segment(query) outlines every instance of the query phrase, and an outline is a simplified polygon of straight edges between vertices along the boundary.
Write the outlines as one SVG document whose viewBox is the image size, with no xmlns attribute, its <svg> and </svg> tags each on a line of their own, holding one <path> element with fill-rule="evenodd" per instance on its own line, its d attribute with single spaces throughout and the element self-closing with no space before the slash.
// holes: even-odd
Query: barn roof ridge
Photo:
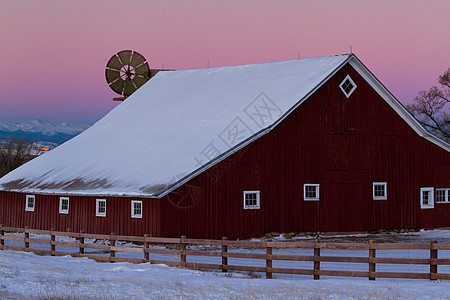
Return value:
<svg viewBox="0 0 450 300">
<path fill-rule="evenodd" d="M 177 188 L 272 130 L 345 65 L 349 63 L 417 133 L 450 152 L 450 145 L 429 134 L 406 110 L 401 104 L 362 63 L 353 53 L 338 55 L 277 62 L 226 67 L 160 72 L 132 95 L 86 131 L 71 140 L 11 172 L 0 179 L 0 190 L 45 194 L 145 197 L 161 198 Z M 78 154 L 84 151 L 91 151 L 84 156 Z M 264 118 L 258 109 L 265 109 Z"/>
</svg>

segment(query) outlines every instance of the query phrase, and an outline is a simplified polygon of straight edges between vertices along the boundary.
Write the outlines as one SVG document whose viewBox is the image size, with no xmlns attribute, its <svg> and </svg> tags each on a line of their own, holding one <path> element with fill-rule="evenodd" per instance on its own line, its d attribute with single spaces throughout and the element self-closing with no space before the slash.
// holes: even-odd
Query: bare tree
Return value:
<svg viewBox="0 0 450 300">
<path fill-rule="evenodd" d="M 1 177 L 23 164 L 27 162 L 36 156 L 36 153 L 33 153 L 34 149 L 34 144 L 26 139 L 19 139 L 12 137 L 5 140 L 0 146 L 0 177 Z"/>
<path fill-rule="evenodd" d="M 441 86 L 433 86 L 427 91 L 421 91 L 415 99 L 413 104 L 407 106 L 407 108 L 414 116 L 427 130 L 448 142 L 450 142 L 450 116 L 448 112 L 450 100 L 450 68 L 440 76 L 438 81 Z"/>
</svg>

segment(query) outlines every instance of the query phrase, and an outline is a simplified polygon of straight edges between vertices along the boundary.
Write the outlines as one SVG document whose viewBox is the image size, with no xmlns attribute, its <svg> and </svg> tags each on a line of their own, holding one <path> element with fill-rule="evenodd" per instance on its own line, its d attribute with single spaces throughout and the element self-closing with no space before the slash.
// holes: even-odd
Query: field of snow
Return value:
<svg viewBox="0 0 450 300">
<path fill-rule="evenodd" d="M 31 253 L 2 250 L 0 254 L 0 299 L 21 298 L 62 298 L 66 299 L 113 298 L 117 299 L 130 298 L 170 299 L 174 298 L 201 299 L 221 298 L 230 299 L 252 298 L 275 299 L 388 299 L 450 299 L 450 281 L 407 280 L 381 279 L 370 281 L 365 278 L 338 278 L 324 277 L 315 281 L 309 276 L 298 276 L 274 274 L 274 279 L 257 278 L 261 275 L 244 272 L 222 273 L 173 268 L 164 265 L 120 263 L 101 263 L 85 258 L 41 256 Z M 377 241 L 427 243 L 431 240 L 436 240 L 440 243 L 450 243 L 450 230 L 434 230 L 400 234 L 357 235 L 349 236 L 328 236 L 320 239 L 341 242 L 373 239 Z M 428 271 L 427 266 L 400 266 L 393 266 L 397 270 L 415 272 Z M 405 257 L 426 257 L 426 251 L 409 250 Z M 343 264 L 332 263 L 328 265 L 323 264 L 323 268 L 329 269 L 338 268 L 342 269 Z M 195 257 L 188 257 L 188 261 L 207 261 L 215 258 Z M 331 255 L 349 255 L 348 250 L 327 250 L 334 251 Z M 347 264 L 352 266 L 359 265 L 361 269 L 366 270 L 368 264 Z M 448 253 L 439 251 L 439 258 L 449 257 Z M 258 265 L 257 261 L 247 261 L 248 265 Z M 259 249 L 247 249 L 247 251 L 257 253 Z M 390 256 L 396 254 L 387 252 L 382 256 Z M 438 271 L 449 273 L 449 268 Z M 377 265 L 377 271 L 384 267 Z M 393 267 L 384 266 L 388 269 Z"/>
</svg>

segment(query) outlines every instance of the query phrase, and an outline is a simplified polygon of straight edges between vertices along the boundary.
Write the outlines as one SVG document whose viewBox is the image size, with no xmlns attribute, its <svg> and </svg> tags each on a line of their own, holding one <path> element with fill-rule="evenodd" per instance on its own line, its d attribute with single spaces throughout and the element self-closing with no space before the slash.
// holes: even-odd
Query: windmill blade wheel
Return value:
<svg viewBox="0 0 450 300">
<path fill-rule="evenodd" d="M 106 80 L 110 88 L 119 95 L 129 96 L 150 79 L 151 75 L 149 65 L 145 58 L 138 52 L 130 50 L 123 50 L 112 56 L 107 63 L 105 74 Z"/>
</svg>

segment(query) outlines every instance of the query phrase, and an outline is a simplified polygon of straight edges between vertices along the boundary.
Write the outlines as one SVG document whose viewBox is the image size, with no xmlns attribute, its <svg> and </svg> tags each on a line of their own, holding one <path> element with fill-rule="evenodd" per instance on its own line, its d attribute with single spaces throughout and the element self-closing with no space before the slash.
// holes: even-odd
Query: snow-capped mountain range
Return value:
<svg viewBox="0 0 450 300">
<path fill-rule="evenodd" d="M 0 121 L 0 140 L 10 137 L 24 138 L 42 145 L 53 147 L 64 142 L 80 133 L 91 126 L 87 124 L 79 125 L 74 125 L 66 122 L 58 123 L 52 123 L 45 120 L 38 119 L 36 120 L 14 123 L 4 122 Z"/>
</svg>

